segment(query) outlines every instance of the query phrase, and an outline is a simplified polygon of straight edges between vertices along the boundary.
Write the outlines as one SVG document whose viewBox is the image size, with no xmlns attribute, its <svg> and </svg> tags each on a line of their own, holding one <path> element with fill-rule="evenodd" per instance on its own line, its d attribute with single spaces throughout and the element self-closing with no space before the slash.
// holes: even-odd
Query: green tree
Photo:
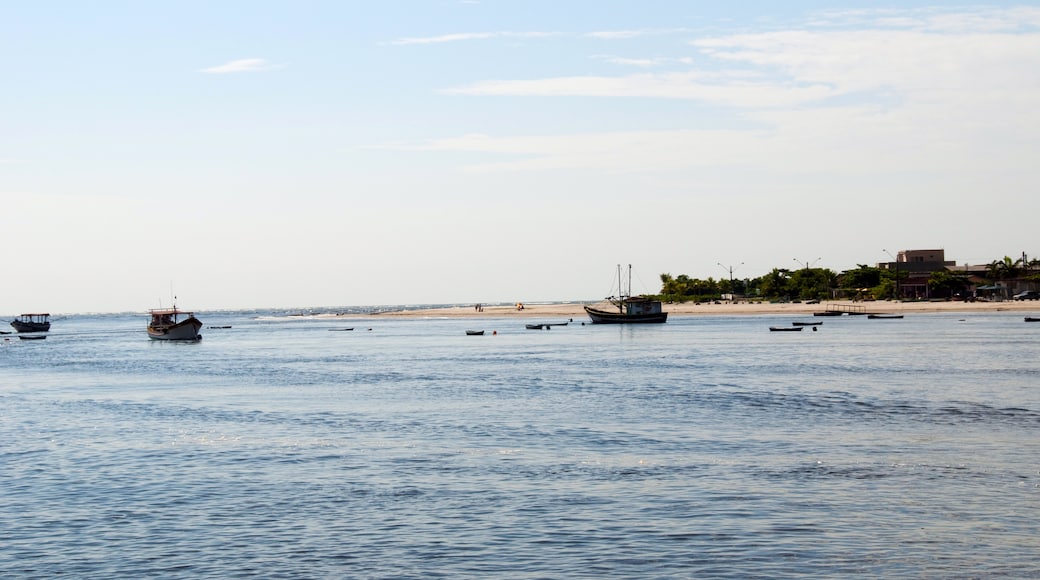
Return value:
<svg viewBox="0 0 1040 580">
<path fill-rule="evenodd" d="M 930 292 L 933 296 L 940 297 L 949 297 L 965 291 L 969 283 L 965 277 L 950 272 L 946 270 L 932 272 L 927 283 Z"/>
<path fill-rule="evenodd" d="M 768 298 L 790 298 L 790 291 L 788 286 L 790 273 L 789 270 L 774 268 L 772 271 L 759 279 L 759 288 L 762 296 Z"/>
</svg>

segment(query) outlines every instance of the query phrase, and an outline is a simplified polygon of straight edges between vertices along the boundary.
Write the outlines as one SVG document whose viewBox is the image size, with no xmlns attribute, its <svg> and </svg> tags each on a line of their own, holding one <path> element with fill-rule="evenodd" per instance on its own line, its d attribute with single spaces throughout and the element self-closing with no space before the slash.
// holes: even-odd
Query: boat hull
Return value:
<svg viewBox="0 0 1040 580">
<path fill-rule="evenodd" d="M 185 341 L 198 341 L 202 338 L 199 332 L 202 326 L 202 322 L 192 316 L 175 324 L 164 326 L 149 325 L 147 331 L 150 338 L 156 340 Z"/>
<path fill-rule="evenodd" d="M 50 328 L 50 322 L 41 323 L 27 322 L 15 320 L 11 322 L 11 326 L 19 333 L 26 332 L 47 332 Z"/>
<path fill-rule="evenodd" d="M 668 313 L 664 312 L 637 314 L 625 314 L 618 312 L 610 312 L 597 309 L 586 306 L 585 310 L 594 324 L 623 324 L 646 323 L 665 323 L 667 320 Z"/>
</svg>

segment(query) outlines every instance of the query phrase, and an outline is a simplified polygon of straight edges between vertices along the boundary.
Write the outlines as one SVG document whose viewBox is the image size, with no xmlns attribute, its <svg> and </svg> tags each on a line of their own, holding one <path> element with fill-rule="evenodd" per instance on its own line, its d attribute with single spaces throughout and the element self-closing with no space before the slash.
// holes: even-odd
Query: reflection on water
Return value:
<svg viewBox="0 0 1040 580">
<path fill-rule="evenodd" d="M 75 316 L 56 322 L 47 341 L 5 341 L 0 352 L 0 575 L 99 577 L 258 575 L 292 577 L 739 577 L 842 576 L 879 577 L 1039 576 L 1035 550 L 1040 510 L 1040 401 L 1035 386 L 1040 366 L 1040 328 L 1014 315 L 916 315 L 897 322 L 850 318 L 828 319 L 818 332 L 770 333 L 767 326 L 790 323 L 786 317 L 677 318 L 664 325 L 616 327 L 573 324 L 540 332 L 526 331 L 521 320 L 386 320 L 360 315 L 352 332 L 328 332 L 348 320 L 249 312 L 199 314 L 207 326 L 201 344 L 149 342 L 142 321 L 132 316 Z M 485 336 L 465 336 L 474 327 L 487 329 Z"/>
</svg>

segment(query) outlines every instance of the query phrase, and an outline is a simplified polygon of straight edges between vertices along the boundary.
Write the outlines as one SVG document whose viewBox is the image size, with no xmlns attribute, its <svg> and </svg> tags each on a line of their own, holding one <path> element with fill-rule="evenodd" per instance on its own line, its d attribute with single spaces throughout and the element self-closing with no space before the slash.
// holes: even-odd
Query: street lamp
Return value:
<svg viewBox="0 0 1040 580">
<path fill-rule="evenodd" d="M 893 260 L 894 266 L 894 274 L 895 280 L 893 292 L 893 300 L 897 299 L 899 294 L 898 259 L 890 253 L 886 248 L 882 250 Z"/>
<path fill-rule="evenodd" d="M 734 289 L 733 276 L 733 271 L 737 268 L 745 264 L 742 262 L 737 266 L 726 266 L 721 263 L 716 263 L 721 267 L 728 270 L 730 279 L 730 287 L 731 301 L 733 300 L 733 296 L 735 293 Z"/>
<path fill-rule="evenodd" d="M 810 262 L 806 261 L 804 262 L 795 258 L 793 260 L 804 267 L 807 273 L 811 267 L 822 258 L 818 257 L 810 263 Z"/>
</svg>

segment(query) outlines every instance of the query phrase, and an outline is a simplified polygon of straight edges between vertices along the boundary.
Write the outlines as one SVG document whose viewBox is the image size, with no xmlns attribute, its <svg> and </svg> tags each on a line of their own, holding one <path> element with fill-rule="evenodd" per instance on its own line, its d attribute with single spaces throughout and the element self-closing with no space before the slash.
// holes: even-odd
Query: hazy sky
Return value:
<svg viewBox="0 0 1040 580">
<path fill-rule="evenodd" d="M 135 311 L 168 304 L 171 290 L 193 309 L 598 299 L 610 293 L 617 263 L 634 265 L 634 292 L 660 290 L 659 274 L 727 278 L 730 264 L 741 279 L 806 262 L 838 271 L 889 259 L 884 250 L 942 248 L 961 265 L 1040 251 L 1040 8 L 1035 5 L 907 2 L 881 9 L 876 2 L 763 2 L 474 0 L 329 2 L 4 2 L 0 51 L 0 264 L 0 313 Z"/>
</svg>

